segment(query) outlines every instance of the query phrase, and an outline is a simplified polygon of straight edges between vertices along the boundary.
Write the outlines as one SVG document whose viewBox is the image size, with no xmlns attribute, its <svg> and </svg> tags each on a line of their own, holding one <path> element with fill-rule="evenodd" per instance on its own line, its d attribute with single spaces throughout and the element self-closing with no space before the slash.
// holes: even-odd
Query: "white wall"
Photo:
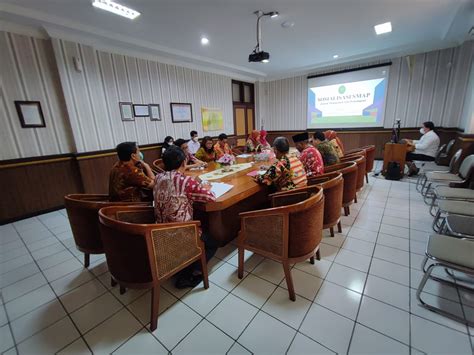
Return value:
<svg viewBox="0 0 474 355">
<path fill-rule="evenodd" d="M 471 64 L 468 86 L 467 87 L 466 94 L 463 106 L 460 128 L 464 129 L 464 132 L 470 134 L 474 134 L 474 64 Z"/>
<path fill-rule="evenodd" d="M 423 121 L 432 120 L 437 126 L 450 127 L 460 127 L 464 97 L 467 89 L 469 68 L 473 59 L 474 42 L 470 41 L 461 46 L 432 52 L 415 55 L 415 63 L 410 77 L 406 58 L 393 58 L 390 70 L 385 117 L 385 127 L 391 127 L 396 118 L 401 118 L 403 127 L 418 127 Z M 266 130 L 306 130 L 307 96 L 307 75 L 303 75 L 284 79 L 265 82 L 258 99 L 262 102 L 259 119 L 263 121 Z M 347 66 L 338 68 L 339 70 L 365 66 Z"/>
<path fill-rule="evenodd" d="M 201 107 L 216 107 L 222 109 L 224 118 L 224 132 L 230 134 L 234 133 L 231 88 L 231 78 L 225 76 L 123 55 L 110 53 L 98 50 L 91 46 L 59 39 L 52 39 L 53 46 L 72 128 L 78 152 L 93 151 L 113 148 L 121 141 L 136 141 L 140 144 L 149 144 L 162 142 L 165 136 L 170 135 L 176 138 L 189 138 L 189 132 L 195 128 L 202 137 Z M 122 122 L 119 110 L 119 102 L 149 103 L 160 104 L 163 121 L 152 121 L 148 118 L 136 118 L 134 122 Z M 192 104 L 194 123 L 171 123 L 170 102 L 184 102 Z M 73 57 L 80 57 L 84 66 L 82 72 L 78 72 L 73 66 Z M 215 136 L 223 132 L 207 132 Z"/>
<path fill-rule="evenodd" d="M 0 152 L 0 160 L 67 153 L 74 151 L 74 146 L 66 108 L 58 75 L 51 45 L 49 40 L 32 37 L 0 31 L 0 139 L 2 148 Z M 14 100 L 40 101 L 46 124 L 45 128 L 22 128 L 16 110 Z"/>
</svg>

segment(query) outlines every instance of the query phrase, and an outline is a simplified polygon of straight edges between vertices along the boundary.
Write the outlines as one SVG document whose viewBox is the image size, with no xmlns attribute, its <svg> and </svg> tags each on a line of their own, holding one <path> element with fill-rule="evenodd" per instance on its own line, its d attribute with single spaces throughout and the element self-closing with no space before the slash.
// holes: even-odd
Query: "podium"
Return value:
<svg viewBox="0 0 474 355">
<path fill-rule="evenodd" d="M 383 174 L 385 175 L 388 163 L 391 162 L 398 162 L 400 165 L 401 174 L 403 175 L 405 167 L 407 149 L 407 145 L 404 143 L 386 143 L 384 149 Z"/>
</svg>

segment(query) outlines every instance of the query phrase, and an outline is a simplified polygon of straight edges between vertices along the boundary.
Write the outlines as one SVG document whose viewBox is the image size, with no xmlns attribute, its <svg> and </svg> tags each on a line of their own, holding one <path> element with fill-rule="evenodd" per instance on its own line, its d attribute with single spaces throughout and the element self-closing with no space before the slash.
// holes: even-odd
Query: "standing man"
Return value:
<svg viewBox="0 0 474 355">
<path fill-rule="evenodd" d="M 198 135 L 197 131 L 194 130 L 190 132 L 190 135 L 191 139 L 188 143 L 188 145 L 189 153 L 194 156 L 199 149 L 200 147 L 200 144 L 198 140 Z"/>
<path fill-rule="evenodd" d="M 408 175 L 411 176 L 415 175 L 420 171 L 413 162 L 414 160 L 423 161 L 434 161 L 440 144 L 440 140 L 438 135 L 434 131 L 435 127 L 433 122 L 428 121 L 423 123 L 422 127 L 420 128 L 420 132 L 423 136 L 418 140 L 405 140 L 408 144 L 409 149 L 411 149 L 414 151 L 406 153 L 406 160 L 409 167 Z"/>
<path fill-rule="evenodd" d="M 297 149 L 301 154 L 299 158 L 303 165 L 305 169 L 306 173 L 308 177 L 313 176 L 320 175 L 324 173 L 324 166 L 323 159 L 320 152 L 313 146 L 309 144 L 309 136 L 307 132 L 295 135 L 292 138 L 295 144 Z"/>
</svg>

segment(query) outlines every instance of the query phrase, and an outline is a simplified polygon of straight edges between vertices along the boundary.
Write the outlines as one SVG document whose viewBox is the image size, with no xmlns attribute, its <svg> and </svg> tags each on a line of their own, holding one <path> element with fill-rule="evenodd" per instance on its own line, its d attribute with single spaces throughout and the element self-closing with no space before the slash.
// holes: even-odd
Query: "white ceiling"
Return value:
<svg viewBox="0 0 474 355">
<path fill-rule="evenodd" d="M 1 19 L 12 22 L 45 27 L 50 34 L 59 32 L 99 39 L 108 44 L 167 57 L 178 61 L 208 66 L 253 77 L 268 78 L 286 76 L 292 73 L 305 72 L 326 66 L 368 58 L 415 53 L 458 45 L 468 38 L 467 34 L 474 22 L 474 1 L 470 0 L 116 0 L 120 3 L 139 11 L 143 14 L 132 21 L 92 7 L 91 0 L 0 0 Z M 263 20 L 263 49 L 271 53 L 271 61 L 267 64 L 247 62 L 248 55 L 256 44 L 255 34 L 256 18 L 253 12 L 260 9 L 267 11 L 280 11 L 281 17 Z M 393 33 L 375 36 L 373 26 L 387 21 L 392 21 Z M 211 40 L 209 46 L 202 46 L 199 39 L 204 34 Z M 280 25 L 285 21 L 295 21 L 294 28 L 285 29 Z M 332 58 L 335 53 L 339 55 L 337 61 Z"/>
</svg>

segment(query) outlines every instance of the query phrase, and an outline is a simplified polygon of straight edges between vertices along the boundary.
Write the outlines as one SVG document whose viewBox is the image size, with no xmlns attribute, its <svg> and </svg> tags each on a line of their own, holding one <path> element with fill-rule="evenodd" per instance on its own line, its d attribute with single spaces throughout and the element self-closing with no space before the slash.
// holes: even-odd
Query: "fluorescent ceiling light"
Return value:
<svg viewBox="0 0 474 355">
<path fill-rule="evenodd" d="M 140 12 L 139 12 L 110 0 L 93 0 L 92 6 L 93 4 L 93 6 L 113 13 L 130 19 L 134 19 L 140 15 Z"/>
<path fill-rule="evenodd" d="M 209 39 L 206 37 L 202 37 L 201 39 L 201 43 L 202 45 L 206 45 L 209 44 Z"/>
<path fill-rule="evenodd" d="M 391 32 L 392 31 L 392 27 L 391 22 L 386 22 L 386 23 L 375 25 L 374 28 L 377 35 L 378 35 Z"/>
<path fill-rule="evenodd" d="M 269 63 L 269 59 L 264 59 L 260 62 L 265 63 Z"/>
<path fill-rule="evenodd" d="M 332 56 L 334 57 L 332 58 L 336 59 L 340 56 L 336 54 Z"/>
</svg>

